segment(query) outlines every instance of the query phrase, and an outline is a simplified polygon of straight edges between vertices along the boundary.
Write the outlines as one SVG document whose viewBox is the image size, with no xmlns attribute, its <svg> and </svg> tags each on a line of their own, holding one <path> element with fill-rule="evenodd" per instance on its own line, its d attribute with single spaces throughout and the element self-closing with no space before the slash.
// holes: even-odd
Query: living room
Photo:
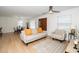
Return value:
<svg viewBox="0 0 79 59">
<path fill-rule="evenodd" d="M 1 6 L 0 9 L 0 26 L 1 30 L 0 35 L 0 52 L 9 52 L 7 53 L 12 52 L 35 52 L 33 53 L 39 52 L 44 53 L 42 52 L 53 53 L 62 53 L 69 52 L 71 53 L 75 51 L 76 53 L 77 51 L 75 50 L 79 50 L 77 49 L 74 50 L 70 48 L 70 46 L 66 49 L 67 45 L 68 47 L 69 39 L 69 38 L 67 34 L 70 33 L 71 29 L 75 29 L 77 32 L 78 34 L 79 29 L 79 25 L 78 21 L 79 17 L 78 18 L 79 12 L 78 14 L 79 7 L 77 6 L 11 6 L 13 7 L 9 6 Z M 64 30 L 66 34 L 66 38 L 65 36 L 60 36 L 62 32 L 64 31 L 59 31 L 60 30 Z M 56 33 L 58 30 L 59 32 L 55 35 L 51 34 L 56 31 Z M 24 31 L 25 29 L 26 35 L 27 36 L 25 36 L 23 32 Z M 51 14 L 50 11 L 53 10 L 53 11 Z M 51 40 L 54 39 L 53 38 L 58 40 Z M 72 36 L 70 39 L 73 39 Z M 44 22 L 41 20 L 45 20 Z M 29 30 L 26 30 L 27 28 Z M 38 31 L 39 33 L 36 32 Z M 62 41 L 63 41 L 65 42 L 61 42 Z M 59 36 L 58 34 L 59 34 L 60 34 Z M 65 41 L 64 40 L 65 37 Z M 39 39 L 41 40 L 38 40 Z M 72 50 L 74 51 L 71 51 Z"/>
</svg>

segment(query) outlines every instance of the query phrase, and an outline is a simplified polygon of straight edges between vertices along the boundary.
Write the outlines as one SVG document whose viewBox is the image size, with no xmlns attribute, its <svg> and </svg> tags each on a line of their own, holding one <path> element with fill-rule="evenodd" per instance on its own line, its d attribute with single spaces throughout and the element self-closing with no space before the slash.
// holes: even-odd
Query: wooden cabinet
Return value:
<svg viewBox="0 0 79 59">
<path fill-rule="evenodd" d="M 39 27 L 40 27 L 44 30 L 46 31 L 47 29 L 47 18 L 43 18 L 39 19 Z"/>
</svg>

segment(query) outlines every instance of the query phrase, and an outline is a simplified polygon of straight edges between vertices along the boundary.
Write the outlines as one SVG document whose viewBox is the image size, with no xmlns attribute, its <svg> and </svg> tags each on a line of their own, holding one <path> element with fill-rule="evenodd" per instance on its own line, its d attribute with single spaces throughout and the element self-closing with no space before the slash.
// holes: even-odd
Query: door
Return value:
<svg viewBox="0 0 79 59">
<path fill-rule="evenodd" d="M 44 30 L 46 31 L 47 29 L 47 18 L 43 18 L 39 19 L 39 27 L 40 27 Z"/>
</svg>

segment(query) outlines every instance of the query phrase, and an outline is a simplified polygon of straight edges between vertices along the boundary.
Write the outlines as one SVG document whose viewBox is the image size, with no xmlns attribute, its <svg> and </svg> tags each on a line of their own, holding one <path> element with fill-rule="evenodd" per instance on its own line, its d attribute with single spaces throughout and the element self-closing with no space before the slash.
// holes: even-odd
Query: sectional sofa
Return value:
<svg viewBox="0 0 79 59">
<path fill-rule="evenodd" d="M 22 31 L 20 35 L 21 40 L 25 43 L 27 44 L 36 40 L 38 40 L 44 37 L 46 37 L 47 33 L 48 32 L 44 31 L 43 32 L 30 35 L 25 35 L 24 31 Z"/>
</svg>

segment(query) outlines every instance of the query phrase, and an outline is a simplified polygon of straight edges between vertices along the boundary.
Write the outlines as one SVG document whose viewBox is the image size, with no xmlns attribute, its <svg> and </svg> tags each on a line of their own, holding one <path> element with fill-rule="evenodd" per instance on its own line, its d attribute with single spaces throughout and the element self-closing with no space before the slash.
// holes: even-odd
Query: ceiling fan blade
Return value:
<svg viewBox="0 0 79 59">
<path fill-rule="evenodd" d="M 43 12 L 45 13 L 41 13 L 44 15 L 48 13 L 49 12 Z"/>
<path fill-rule="evenodd" d="M 51 10 L 53 11 L 52 12 L 57 13 L 61 12 L 59 11 Z"/>
</svg>

